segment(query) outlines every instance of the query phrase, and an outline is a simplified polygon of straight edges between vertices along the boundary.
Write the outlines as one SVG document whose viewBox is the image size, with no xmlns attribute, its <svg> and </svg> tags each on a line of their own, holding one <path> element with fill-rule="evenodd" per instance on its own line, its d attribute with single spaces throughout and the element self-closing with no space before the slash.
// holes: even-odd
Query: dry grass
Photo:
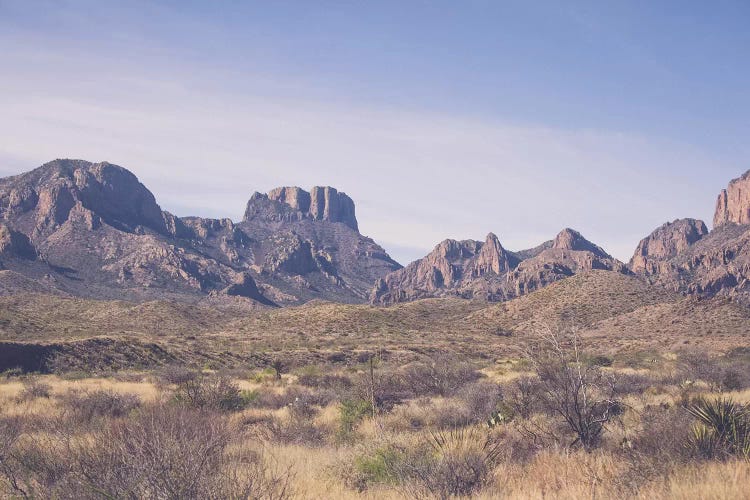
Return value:
<svg viewBox="0 0 750 500">
<path fill-rule="evenodd" d="M 273 469 L 293 471 L 293 488 L 302 498 L 400 498 L 417 492 L 399 472 L 429 470 L 419 459 L 434 459 L 426 443 L 433 432 L 472 425 L 480 429 L 493 410 L 506 412 L 508 419 L 488 432 L 505 452 L 478 498 L 709 498 L 749 498 L 750 465 L 743 462 L 700 462 L 688 455 L 680 441 L 690 423 L 680 406 L 691 397 L 716 394 L 717 388 L 703 379 L 686 384 L 681 365 L 682 347 L 701 347 L 714 354 L 749 345 L 750 313 L 727 301 L 693 301 L 647 286 L 634 278 L 601 271 L 575 276 L 503 305 L 434 298 L 387 308 L 321 303 L 277 310 L 227 311 L 162 302 L 135 305 L 123 302 L 103 302 L 39 295 L 0 298 L 0 339 L 67 343 L 74 339 L 101 339 L 103 333 L 119 342 L 83 344 L 69 352 L 83 362 L 95 358 L 100 366 L 145 366 L 142 372 L 93 377 L 85 374 L 34 375 L 40 383 L 49 385 L 49 397 L 35 397 L 21 378 L 0 378 L 0 431 L 6 419 L 17 419 L 26 429 L 23 441 L 44 443 L 62 431 L 56 423 L 68 414 L 66 394 L 104 392 L 135 395 L 143 403 L 133 414 L 157 404 L 175 405 L 175 384 L 165 383 L 154 366 L 164 363 L 184 363 L 207 372 L 230 376 L 246 400 L 247 408 L 215 414 L 230 425 L 236 437 L 226 450 L 230 459 L 260 452 Z M 580 337 L 599 354 L 607 354 L 615 362 L 604 372 L 629 377 L 631 391 L 623 395 L 624 413 L 606 430 L 601 445 L 587 454 L 564 439 L 532 438 L 528 432 L 529 421 L 560 433 L 556 418 L 535 407 L 528 423 L 508 409 L 519 379 L 533 375 L 532 366 L 520 358 L 531 329 L 541 325 L 578 325 Z M 101 417 L 84 430 L 69 423 L 63 430 L 83 441 L 109 424 L 134 418 L 131 414 Z M 368 461 L 368 480 L 355 489 L 343 473 L 383 451 L 397 465 Z M 459 359 L 469 362 L 448 385 L 435 380 L 440 374 L 429 363 L 438 359 L 437 368 Z M 352 404 L 361 414 L 342 427 L 342 404 Z M 750 404 L 750 388 L 723 393 L 737 401 Z M 368 354 L 376 353 L 374 394 L 370 394 Z M 280 381 L 264 368 L 281 359 L 286 367 Z M 370 395 L 384 401 L 372 417 Z M 170 355 L 164 359 L 147 344 L 154 343 Z M 489 400 L 497 387 L 503 404 Z M 482 378 L 472 384 L 477 369 Z M 439 355 L 452 354 L 454 361 Z"/>
</svg>

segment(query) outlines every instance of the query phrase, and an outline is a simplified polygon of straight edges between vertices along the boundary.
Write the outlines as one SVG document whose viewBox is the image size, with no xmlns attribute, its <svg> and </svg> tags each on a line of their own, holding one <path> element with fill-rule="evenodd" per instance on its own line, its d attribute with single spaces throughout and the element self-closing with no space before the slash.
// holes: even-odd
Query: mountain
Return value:
<svg viewBox="0 0 750 500">
<path fill-rule="evenodd" d="M 632 270 L 646 277 L 652 282 L 674 290 L 703 297 L 722 296 L 729 297 L 741 303 L 750 304 L 750 170 L 741 177 L 731 181 L 727 189 L 723 190 L 718 197 L 714 219 L 714 227 L 709 233 L 703 222 L 690 219 L 685 219 L 661 226 L 641 242 L 630 264 Z"/>
<path fill-rule="evenodd" d="M 244 300 L 250 305 L 279 305 L 301 303 L 317 298 L 347 302 L 364 302 L 373 281 L 400 267 L 377 243 L 359 233 L 353 200 L 332 187 L 315 187 L 309 192 L 293 187 L 276 188 L 267 194 L 255 193 L 248 202 L 243 220 L 177 217 L 161 209 L 151 192 L 127 169 L 108 163 L 92 163 L 81 160 L 56 160 L 27 173 L 0 180 L 0 266 L 21 276 L 38 284 L 37 289 L 52 289 L 77 296 L 142 301 L 156 298 L 231 304 Z"/>
<path fill-rule="evenodd" d="M 708 229 L 703 221 L 692 219 L 681 219 L 670 223 L 666 223 L 657 229 L 641 241 L 629 263 L 630 270 L 647 275 L 658 274 L 662 266 L 705 236 L 709 234 Z"/>
<path fill-rule="evenodd" d="M 446 240 L 437 245 L 430 254 L 378 280 L 370 296 L 372 303 L 384 305 L 424 298 L 450 296 L 481 299 L 491 301 L 502 301 L 520 296 L 581 272 L 596 269 L 628 273 L 626 266 L 610 256 L 603 249 L 587 240 L 579 233 L 571 229 L 563 229 L 554 239 L 531 250 L 512 252 L 505 250 L 495 235 L 491 232 L 483 242 L 468 240 L 462 241 Z"/>
</svg>

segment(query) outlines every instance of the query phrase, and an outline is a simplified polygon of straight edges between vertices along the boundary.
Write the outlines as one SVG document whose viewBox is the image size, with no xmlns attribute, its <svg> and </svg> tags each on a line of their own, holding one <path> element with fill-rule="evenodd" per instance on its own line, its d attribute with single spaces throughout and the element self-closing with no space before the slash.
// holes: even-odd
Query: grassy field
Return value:
<svg viewBox="0 0 750 500">
<path fill-rule="evenodd" d="M 471 496 L 481 498 L 747 498 L 750 475 L 750 455 L 718 448 L 709 454 L 691 441 L 692 429 L 700 423 L 687 409 L 701 401 L 725 396 L 740 405 L 750 403 L 750 355 L 743 351 L 715 358 L 695 351 L 664 354 L 641 369 L 604 367 L 612 361 L 602 357 L 569 358 L 571 365 L 591 368 L 598 373 L 589 383 L 592 397 L 602 379 L 613 380 L 618 408 L 603 426 L 601 436 L 587 445 L 575 441 L 576 433 L 548 405 L 534 360 L 510 358 L 484 365 L 453 356 L 427 357 L 403 366 L 376 359 L 343 368 L 332 365 L 312 365 L 290 370 L 195 371 L 173 365 L 149 372 L 122 372 L 106 377 L 92 377 L 75 372 L 52 375 L 6 374 L 0 384 L 0 438 L 3 442 L 0 488 L 8 498 L 17 495 L 98 498 L 113 496 L 193 497 L 330 498 L 419 498 Z M 134 461 L 149 463 L 158 461 L 164 468 L 156 479 L 134 465 Z M 119 475 L 92 466 L 92 460 L 120 468 Z M 202 483 L 181 489 L 174 485 L 187 481 L 188 474 Z M 206 462 L 198 465 L 185 457 L 208 453 Z"/>
<path fill-rule="evenodd" d="M 595 272 L 574 277 L 503 305 L 447 299 L 418 301 L 386 308 L 320 303 L 285 309 L 214 308 L 161 302 L 139 304 L 91 301 L 37 294 L 0 297 L 0 341 L 46 346 L 43 374 L 10 370 L 0 375 L 0 497 L 19 498 L 579 498 L 749 498 L 750 466 L 750 313 L 724 300 L 699 301 L 649 287 L 637 279 L 608 272 Z M 713 411 L 732 423 L 731 432 L 703 417 Z"/>
</svg>

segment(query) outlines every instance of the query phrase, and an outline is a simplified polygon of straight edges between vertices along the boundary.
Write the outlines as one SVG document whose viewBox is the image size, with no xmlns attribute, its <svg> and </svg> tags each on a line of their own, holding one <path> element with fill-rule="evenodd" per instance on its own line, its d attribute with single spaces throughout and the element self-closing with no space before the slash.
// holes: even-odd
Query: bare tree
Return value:
<svg viewBox="0 0 750 500">
<path fill-rule="evenodd" d="M 581 352 L 577 333 L 575 329 L 571 329 L 568 335 L 562 335 L 548 327 L 538 333 L 539 340 L 527 348 L 526 355 L 538 377 L 538 396 L 543 409 L 549 413 L 560 417 L 576 438 L 568 446 L 582 445 L 585 450 L 590 450 L 597 446 L 607 424 L 621 412 L 622 404 L 616 397 L 615 375 L 604 371 L 598 366 L 585 362 Z"/>
</svg>

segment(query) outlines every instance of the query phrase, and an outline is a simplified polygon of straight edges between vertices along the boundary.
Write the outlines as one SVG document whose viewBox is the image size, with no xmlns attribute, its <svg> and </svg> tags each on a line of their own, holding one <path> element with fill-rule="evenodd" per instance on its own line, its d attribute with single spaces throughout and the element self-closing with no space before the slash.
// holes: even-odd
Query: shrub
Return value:
<svg viewBox="0 0 750 500">
<path fill-rule="evenodd" d="M 353 432 L 356 425 L 365 417 L 372 414 L 373 408 L 370 402 L 362 399 L 353 399 L 344 401 L 340 404 L 339 429 L 339 437 L 346 438 Z"/>
<path fill-rule="evenodd" d="M 449 396 L 465 385 L 478 379 L 482 376 L 470 363 L 447 355 L 440 355 L 423 361 L 417 362 L 407 366 L 404 371 L 404 379 L 407 386 L 411 388 L 413 397 L 429 395 Z"/>
<path fill-rule="evenodd" d="M 750 367 L 745 367 L 745 370 L 733 366 L 725 368 L 722 375 L 721 382 L 722 389 L 726 391 L 739 391 L 744 389 L 750 385 L 750 377 L 748 374 L 748 370 Z"/>
<path fill-rule="evenodd" d="M 723 374 L 723 369 L 715 358 L 710 357 L 705 351 L 692 350 L 682 352 L 679 357 L 680 373 L 683 380 L 701 380 L 707 383 L 712 390 L 719 390 L 721 386 Z"/>
<path fill-rule="evenodd" d="M 158 380 L 164 384 L 181 385 L 187 383 L 196 379 L 200 376 L 200 372 L 191 369 L 183 365 L 168 365 L 161 368 L 157 374 Z"/>
<path fill-rule="evenodd" d="M 244 408 L 248 398 L 254 398 L 251 394 L 243 395 L 238 386 L 229 377 L 221 375 L 200 375 L 188 378 L 177 386 L 174 398 L 179 402 L 195 408 L 228 411 L 237 411 Z"/>
<path fill-rule="evenodd" d="M 91 423 L 94 419 L 103 417 L 118 418 L 126 416 L 141 405 L 140 397 L 133 394 L 122 394 L 107 390 L 96 390 L 94 391 L 70 391 L 65 395 L 61 397 L 66 412 L 74 422 L 83 423 Z"/>
<path fill-rule="evenodd" d="M 595 366 L 606 367 L 610 367 L 613 363 L 613 359 L 609 357 L 604 355 L 599 354 L 597 355 L 592 355 L 587 358 L 587 363 Z"/>
<path fill-rule="evenodd" d="M 535 412 L 540 411 L 543 399 L 542 393 L 543 389 L 541 382 L 537 377 L 523 376 L 513 381 L 508 388 L 508 401 L 513 413 L 525 419 L 529 419 Z"/>
<path fill-rule="evenodd" d="M 24 372 L 20 367 L 16 367 L 12 368 L 9 368 L 1 372 L 0 371 L 0 376 L 7 379 L 16 378 L 23 376 Z"/>
<path fill-rule="evenodd" d="M 290 405 L 300 398 L 306 398 L 310 397 L 310 393 L 295 387 L 289 387 L 288 389 L 280 393 L 270 390 L 262 390 L 256 391 L 256 394 L 252 401 L 251 406 L 258 408 L 279 409 Z"/>
<path fill-rule="evenodd" d="M 537 392 L 541 403 L 550 415 L 558 416 L 575 437 L 569 446 L 580 444 L 587 451 L 597 446 L 608 422 L 622 412 L 623 405 L 616 397 L 616 380 L 612 374 L 605 373 L 597 366 L 584 363 L 582 354 L 579 349 L 577 336 L 574 331 L 569 341 L 571 346 L 564 346 L 559 336 L 550 330 L 542 336 L 541 342 L 528 348 L 528 356 L 538 376 L 539 384 Z"/>
<path fill-rule="evenodd" d="M 13 455 L 14 449 L 17 441 L 21 435 L 23 430 L 20 418 L 17 417 L 11 418 L 4 417 L 0 419 L 0 474 L 9 489 L 19 496 L 28 497 L 26 490 L 20 477 L 21 473 Z"/>
<path fill-rule="evenodd" d="M 52 388 L 49 384 L 40 381 L 34 378 L 25 379 L 23 383 L 24 387 L 18 397 L 18 401 L 28 401 L 40 398 L 50 398 Z"/>
<path fill-rule="evenodd" d="M 427 438 L 428 448 L 419 453 L 409 455 L 408 459 L 396 464 L 397 473 L 403 486 L 411 496 L 422 496 L 426 494 L 432 497 L 444 499 L 474 495 L 491 482 L 496 468 L 500 462 L 502 453 L 500 446 L 491 438 L 490 434 L 481 432 L 475 427 L 467 427 L 446 432 L 432 433 Z"/>
<path fill-rule="evenodd" d="M 136 418 L 114 421 L 94 434 L 90 440 L 71 444 L 71 450 L 79 472 L 75 478 L 83 492 L 97 492 L 91 496 L 111 498 L 284 498 L 290 494 L 288 474 L 274 474 L 266 468 L 259 455 L 247 455 L 241 460 L 230 460 L 226 452 L 234 434 L 226 420 L 206 412 L 178 406 L 156 406 L 145 408 Z"/>
<path fill-rule="evenodd" d="M 390 443 L 355 457 L 352 467 L 344 470 L 344 482 L 350 487 L 362 492 L 372 485 L 377 484 L 396 484 L 400 481 L 399 473 L 400 465 L 405 459 L 405 450 Z"/>
<path fill-rule="evenodd" d="M 464 403 L 469 421 L 473 423 L 482 423 L 487 421 L 493 413 L 497 411 L 503 398 L 502 390 L 500 386 L 494 383 L 486 381 L 477 381 L 468 385 L 461 390 L 459 394 L 460 400 Z"/>
</svg>

